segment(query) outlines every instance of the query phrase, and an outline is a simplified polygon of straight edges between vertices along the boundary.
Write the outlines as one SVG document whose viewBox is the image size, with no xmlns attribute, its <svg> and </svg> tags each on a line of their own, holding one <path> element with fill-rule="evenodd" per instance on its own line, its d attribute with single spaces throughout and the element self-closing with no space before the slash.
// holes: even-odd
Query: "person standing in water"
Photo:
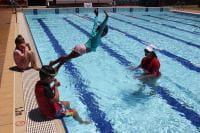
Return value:
<svg viewBox="0 0 200 133">
<path fill-rule="evenodd" d="M 147 85 L 151 87 L 152 91 L 150 92 L 150 96 L 151 95 L 155 94 L 157 80 L 160 78 L 161 74 L 159 70 L 160 68 L 160 62 L 155 52 L 154 53 L 155 46 L 153 45 L 149 45 L 145 47 L 144 51 L 145 53 L 145 57 L 142 59 L 140 64 L 136 67 L 129 68 L 134 71 L 135 70 L 139 69 L 139 68 L 143 69 L 143 73 L 139 76 L 135 77 L 135 78 L 140 80 L 142 83 L 142 85 L 140 86 L 138 91 L 134 92 L 134 95 L 139 93 L 143 91 L 145 89 L 145 85 Z"/>
<path fill-rule="evenodd" d="M 160 68 L 160 62 L 158 58 L 157 57 L 156 53 L 154 52 L 154 48 L 155 49 L 153 45 L 149 45 L 147 46 L 146 46 L 144 50 L 145 54 L 145 58 L 144 56 L 143 59 L 141 61 L 140 65 L 139 65 L 136 67 L 132 67 L 131 70 L 133 70 L 133 71 L 138 69 L 141 68 L 143 69 L 143 74 L 141 76 L 135 77 L 138 79 L 156 78 L 158 78 L 161 74 L 159 70 Z"/>
</svg>

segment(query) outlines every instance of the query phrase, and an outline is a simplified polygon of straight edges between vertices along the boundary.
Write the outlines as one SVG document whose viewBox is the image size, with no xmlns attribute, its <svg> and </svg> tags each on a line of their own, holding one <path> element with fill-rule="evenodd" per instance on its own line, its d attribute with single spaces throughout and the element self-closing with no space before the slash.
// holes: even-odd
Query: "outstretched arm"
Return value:
<svg viewBox="0 0 200 133">
<path fill-rule="evenodd" d="M 54 61 L 50 61 L 50 65 L 49 63 L 50 66 L 56 65 L 54 68 L 57 73 L 58 71 L 63 64 L 68 61 L 72 59 L 80 56 L 80 54 L 76 52 L 72 51 L 70 54 L 66 55 L 60 57 Z"/>
<path fill-rule="evenodd" d="M 140 65 L 136 67 L 134 67 L 128 68 L 133 71 L 134 71 L 140 68 L 142 66 Z"/>
<path fill-rule="evenodd" d="M 156 77 L 156 75 L 152 73 L 148 74 L 142 75 L 134 78 L 138 79 L 142 79 L 149 78 Z"/>
</svg>

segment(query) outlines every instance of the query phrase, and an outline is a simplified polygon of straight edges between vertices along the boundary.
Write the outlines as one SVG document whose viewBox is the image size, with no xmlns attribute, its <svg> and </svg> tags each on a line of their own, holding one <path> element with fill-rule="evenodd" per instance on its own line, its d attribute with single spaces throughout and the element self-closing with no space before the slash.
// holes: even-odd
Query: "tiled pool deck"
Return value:
<svg viewBox="0 0 200 133">
<path fill-rule="evenodd" d="M 32 133 L 38 132 L 45 133 L 61 133 L 65 132 L 60 120 L 48 121 L 44 121 L 44 119 L 38 114 L 37 105 L 34 94 L 34 88 L 35 84 L 38 79 L 38 72 L 32 69 L 26 71 L 22 73 L 20 72 L 12 71 L 8 68 L 15 66 L 12 53 L 14 48 L 14 40 L 17 34 L 21 34 L 25 37 L 26 41 L 30 43 L 30 44 L 34 44 L 25 20 L 23 15 L 20 11 L 17 15 L 18 21 L 16 24 L 16 18 L 15 14 L 12 14 L 11 9 L 7 8 L 0 8 L 0 41 L 0 100 L 0 133 L 10 133 L 14 132 L 19 133 L 27 133 L 25 132 Z M 184 10 L 176 10 L 174 11 L 200 13 L 200 11 Z M 34 45 L 31 46 L 35 50 Z M 40 62 L 37 63 L 40 64 Z"/>
<path fill-rule="evenodd" d="M 13 48 L 12 41 L 15 35 L 15 23 L 13 20 L 13 18 L 11 10 L 6 8 L 1 8 L 0 11 L 0 37 L 0 77 L 1 75 L 0 82 L 0 101 L 1 99 L 0 106 L 0 132 L 13 132 L 13 108 L 14 102 L 13 104 L 14 99 L 13 96 L 14 90 L 13 92 L 14 84 L 14 76 L 13 72 L 9 71 L 9 69 L 8 68 L 13 65 L 12 57 L 11 55 Z M 12 27 L 12 31 L 11 29 Z"/>
<path fill-rule="evenodd" d="M 37 105 L 34 94 L 34 88 L 35 84 L 39 78 L 38 76 L 38 72 L 32 69 L 24 72 L 19 72 L 10 70 L 10 68 L 14 67 L 15 65 L 13 61 L 13 50 L 15 46 L 14 41 L 17 34 L 22 34 L 27 42 L 34 44 L 24 18 L 23 14 L 20 11 L 17 15 L 18 21 L 16 24 L 16 18 L 15 14 L 12 14 L 11 9 L 5 8 L 1 10 L 0 18 L 6 21 L 1 21 L 0 28 L 4 30 L 0 33 L 1 46 L 1 53 L 0 58 L 1 72 L 0 101 L 1 99 L 0 108 L 0 133 L 10 133 L 14 132 L 19 133 L 27 133 L 25 132 L 33 133 L 37 132 L 48 133 L 65 133 L 64 129 L 60 120 L 46 121 L 38 114 Z M 31 45 L 32 49 L 35 50 L 34 45 Z M 37 63 L 40 64 L 40 62 Z"/>
</svg>

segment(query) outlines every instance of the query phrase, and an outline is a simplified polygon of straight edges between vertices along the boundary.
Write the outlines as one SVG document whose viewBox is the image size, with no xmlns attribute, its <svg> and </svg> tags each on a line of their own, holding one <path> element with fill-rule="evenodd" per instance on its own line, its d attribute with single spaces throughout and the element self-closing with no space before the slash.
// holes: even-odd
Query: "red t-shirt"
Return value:
<svg viewBox="0 0 200 133">
<path fill-rule="evenodd" d="M 151 59 L 150 59 L 146 57 L 144 57 L 141 62 L 141 67 L 145 70 L 152 74 L 155 74 L 156 76 L 160 76 L 159 67 L 160 69 L 160 63 L 158 59 L 156 58 L 158 57 L 155 57 Z"/>
<path fill-rule="evenodd" d="M 39 110 L 41 113 L 43 115 L 50 119 L 54 119 L 55 117 L 55 113 L 61 108 L 59 104 L 57 103 L 52 102 L 51 100 L 54 96 L 54 89 L 50 87 L 51 86 L 47 84 L 43 84 L 39 81 L 38 81 L 35 87 L 35 94 L 38 105 Z"/>
</svg>

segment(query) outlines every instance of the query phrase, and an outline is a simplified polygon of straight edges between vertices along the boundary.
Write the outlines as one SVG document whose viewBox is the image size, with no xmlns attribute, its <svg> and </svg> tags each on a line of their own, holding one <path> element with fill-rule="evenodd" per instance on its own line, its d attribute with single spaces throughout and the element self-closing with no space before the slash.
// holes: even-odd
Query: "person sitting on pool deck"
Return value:
<svg viewBox="0 0 200 133">
<path fill-rule="evenodd" d="M 150 45 L 146 46 L 144 50 L 145 54 L 145 56 L 142 60 L 139 66 L 131 68 L 131 70 L 136 70 L 140 68 L 142 68 L 144 72 L 141 76 L 137 77 L 137 79 L 143 79 L 156 78 L 160 76 L 161 74 L 159 70 L 160 68 L 160 63 L 157 57 L 157 56 L 154 51 L 155 47 L 154 45 Z"/>
<path fill-rule="evenodd" d="M 82 120 L 76 110 L 70 108 L 70 103 L 67 101 L 60 101 L 59 98 L 58 86 L 60 86 L 60 84 L 55 78 L 56 72 L 53 67 L 49 66 L 45 65 L 47 66 L 42 66 L 42 67 L 39 73 L 40 79 L 36 84 L 35 89 L 35 94 L 36 98 L 39 108 L 40 113 L 46 117 L 48 119 L 61 118 L 65 116 L 71 116 L 81 124 L 88 124 L 91 122 Z M 49 85 L 53 82 L 54 82 L 53 86 Z"/>
<path fill-rule="evenodd" d="M 58 70 L 63 63 L 73 58 L 79 57 L 80 56 L 84 54 L 92 51 L 96 51 L 96 49 L 100 43 L 101 42 L 101 38 L 105 36 L 108 32 L 108 26 L 106 25 L 107 23 L 108 17 L 109 17 L 106 11 L 104 11 L 104 12 L 106 16 L 103 22 L 98 26 L 98 9 L 95 9 L 94 11 L 95 15 L 95 19 L 93 28 L 91 36 L 88 41 L 84 44 L 79 44 L 75 46 L 70 54 L 66 55 L 63 56 L 59 58 L 54 61 L 50 61 L 50 65 L 52 66 L 58 63 L 59 63 L 56 68 Z"/>
<path fill-rule="evenodd" d="M 36 61 L 35 53 L 32 51 L 30 46 L 29 43 L 26 43 L 24 38 L 20 35 L 18 35 L 15 40 L 16 47 L 13 53 L 15 63 L 20 70 L 25 70 L 29 68 L 29 64 L 31 63 L 31 68 L 32 66 L 35 70 L 39 70 L 39 67 L 37 66 Z"/>
</svg>

